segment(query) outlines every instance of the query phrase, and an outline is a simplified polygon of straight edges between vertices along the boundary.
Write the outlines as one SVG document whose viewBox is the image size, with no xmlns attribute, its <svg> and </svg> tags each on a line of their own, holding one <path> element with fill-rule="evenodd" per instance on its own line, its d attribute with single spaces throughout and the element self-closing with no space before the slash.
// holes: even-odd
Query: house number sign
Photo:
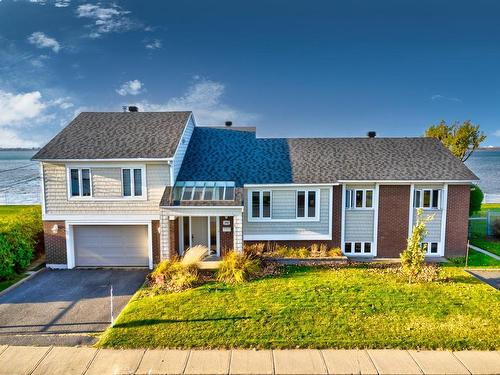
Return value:
<svg viewBox="0 0 500 375">
<path fill-rule="evenodd" d="M 223 232 L 231 232 L 231 227 L 223 227 Z"/>
<path fill-rule="evenodd" d="M 228 226 L 230 225 L 230 221 L 228 220 L 223 220 L 223 225 Z"/>
</svg>

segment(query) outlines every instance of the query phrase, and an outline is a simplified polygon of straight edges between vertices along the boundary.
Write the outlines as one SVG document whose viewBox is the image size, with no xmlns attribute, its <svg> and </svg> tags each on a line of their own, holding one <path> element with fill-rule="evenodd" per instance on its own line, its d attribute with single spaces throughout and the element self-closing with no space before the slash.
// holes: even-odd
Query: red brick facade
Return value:
<svg viewBox="0 0 500 375">
<path fill-rule="evenodd" d="M 410 185 L 380 185 L 379 190 L 378 229 L 377 257 L 388 257 L 392 258 L 399 257 L 400 252 L 406 247 L 408 233 L 409 215 L 410 189 Z"/>
<path fill-rule="evenodd" d="M 66 265 L 67 263 L 66 238 L 65 221 L 43 221 L 44 242 L 45 246 L 46 264 L 60 264 Z M 53 233 L 56 231 L 56 225 L 57 227 L 57 233 Z"/>
<path fill-rule="evenodd" d="M 220 219 L 219 225 L 220 247 L 220 253 L 222 257 L 228 252 L 234 248 L 234 237 L 233 216 L 223 216 L 218 219 Z M 223 229 L 224 227 L 228 227 L 232 230 L 229 232 L 224 232 Z M 231 225 L 224 225 L 224 221 L 229 221 Z"/>
<path fill-rule="evenodd" d="M 171 259 L 179 255 L 179 218 L 174 219 L 176 220 L 171 220 L 169 223 L 169 242 L 170 240 L 169 246 L 170 254 L 169 258 Z"/>
<path fill-rule="evenodd" d="M 468 233 L 469 201 L 470 199 L 470 189 L 469 185 L 449 185 L 448 188 L 447 213 L 446 222 L 445 249 L 445 256 L 449 257 L 458 256 L 465 256 L 466 252 Z"/>
</svg>

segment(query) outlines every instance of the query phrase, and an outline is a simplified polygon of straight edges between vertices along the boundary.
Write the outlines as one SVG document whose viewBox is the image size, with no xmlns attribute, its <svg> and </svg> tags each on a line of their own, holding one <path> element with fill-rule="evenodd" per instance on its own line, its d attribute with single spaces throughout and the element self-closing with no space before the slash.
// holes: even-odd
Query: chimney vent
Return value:
<svg viewBox="0 0 500 375">
<path fill-rule="evenodd" d="M 225 124 L 225 126 L 229 127 L 232 126 L 232 121 L 226 121 Z"/>
<path fill-rule="evenodd" d="M 367 134 L 368 137 L 371 138 L 375 138 L 376 136 L 376 132 L 374 131 L 369 131 Z"/>
<path fill-rule="evenodd" d="M 136 106 L 129 106 L 128 108 L 129 112 L 138 112 L 138 107 Z"/>
</svg>

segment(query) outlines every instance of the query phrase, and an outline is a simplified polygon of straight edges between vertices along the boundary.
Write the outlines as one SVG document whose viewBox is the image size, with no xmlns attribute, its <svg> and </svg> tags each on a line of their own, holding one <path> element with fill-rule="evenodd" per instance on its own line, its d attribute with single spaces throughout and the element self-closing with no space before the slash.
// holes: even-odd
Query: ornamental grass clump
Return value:
<svg viewBox="0 0 500 375">
<path fill-rule="evenodd" d="M 217 281 L 233 284 L 245 282 L 258 275 L 261 271 L 261 263 L 259 259 L 254 259 L 247 254 L 231 251 L 224 256 L 217 273 Z"/>
<path fill-rule="evenodd" d="M 199 280 L 198 267 L 194 264 L 184 264 L 177 259 L 162 261 L 156 267 L 148 276 L 149 283 L 151 286 L 162 290 L 174 292 L 185 290 L 195 286 Z"/>
<path fill-rule="evenodd" d="M 407 248 L 400 254 L 401 266 L 401 270 L 403 274 L 407 279 L 409 283 L 421 280 L 420 276 L 423 272 L 425 265 L 426 244 L 422 245 L 424 239 L 428 232 L 427 231 L 426 226 L 429 221 L 433 220 L 434 214 L 423 218 L 423 211 L 421 207 L 417 211 L 416 223 L 413 227 L 411 236 L 407 239 Z"/>
</svg>

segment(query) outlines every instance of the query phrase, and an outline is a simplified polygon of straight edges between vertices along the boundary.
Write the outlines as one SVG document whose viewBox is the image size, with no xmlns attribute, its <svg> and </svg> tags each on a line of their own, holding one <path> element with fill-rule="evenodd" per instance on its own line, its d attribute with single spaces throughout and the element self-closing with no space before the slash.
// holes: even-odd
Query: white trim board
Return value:
<svg viewBox="0 0 500 375">
<path fill-rule="evenodd" d="M 464 184 L 464 185 L 479 181 L 480 180 L 339 180 L 338 182 L 343 184 L 346 183 L 358 183 L 362 184 L 367 183 L 378 183 L 382 185 L 385 184 L 400 184 L 404 185 L 417 184 L 430 184 L 437 183 L 460 184 Z"/>
<path fill-rule="evenodd" d="M 332 240 L 332 235 L 303 234 L 281 234 L 283 235 L 278 234 L 270 235 L 245 235 L 244 233 L 243 238 L 244 241 L 277 241 L 300 240 L 309 240 L 313 241 L 318 240 Z"/>
<path fill-rule="evenodd" d="M 107 222 L 126 222 L 143 221 L 160 220 L 160 215 L 158 212 L 157 214 L 143 215 L 128 215 L 124 214 L 108 215 L 91 214 L 87 215 L 80 214 L 76 215 L 68 214 L 46 214 L 42 216 L 42 220 L 47 221 L 67 221 L 90 222 L 96 223 Z"/>
<path fill-rule="evenodd" d="M 284 184 L 244 184 L 243 187 L 246 188 L 257 188 L 255 189 L 264 188 L 275 188 L 280 189 L 285 188 L 296 189 L 302 187 L 308 187 L 308 186 L 321 188 L 322 187 L 329 187 L 341 185 L 338 183 L 324 183 L 318 184 L 296 183 L 286 183 Z"/>
<path fill-rule="evenodd" d="M 143 162 L 148 161 L 155 162 L 162 161 L 171 162 L 174 158 L 111 158 L 107 159 L 34 159 L 32 160 L 37 161 L 51 163 L 60 163 L 65 162 L 63 163 L 80 162 L 121 162 L 125 161 L 130 162 L 139 162 L 137 161 Z"/>
</svg>

